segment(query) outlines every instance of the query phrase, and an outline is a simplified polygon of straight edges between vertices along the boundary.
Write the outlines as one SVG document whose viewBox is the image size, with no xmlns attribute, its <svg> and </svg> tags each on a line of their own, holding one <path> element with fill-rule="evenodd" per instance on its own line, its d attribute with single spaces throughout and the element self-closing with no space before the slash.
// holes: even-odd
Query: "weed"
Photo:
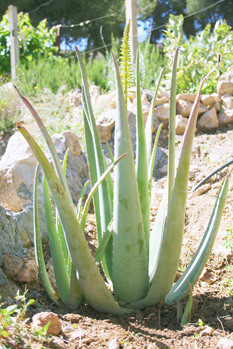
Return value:
<svg viewBox="0 0 233 349">
<path fill-rule="evenodd" d="M 231 252 L 233 252 L 233 226 L 229 228 L 226 235 L 224 244 L 223 245 L 227 248 L 231 249 Z"/>
</svg>

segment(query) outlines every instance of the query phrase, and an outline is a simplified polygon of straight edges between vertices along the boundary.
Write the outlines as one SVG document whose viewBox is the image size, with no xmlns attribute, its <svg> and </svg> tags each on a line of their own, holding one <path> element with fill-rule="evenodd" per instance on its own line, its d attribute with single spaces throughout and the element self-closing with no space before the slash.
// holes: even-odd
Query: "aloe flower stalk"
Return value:
<svg viewBox="0 0 233 349">
<path fill-rule="evenodd" d="M 142 116 L 142 108 L 140 96 L 139 58 L 137 54 L 136 84 L 137 96 L 137 141 L 136 164 L 133 155 L 129 131 L 124 91 L 121 80 L 120 71 L 113 56 L 116 76 L 116 90 L 117 112 L 115 127 L 115 153 L 112 165 L 107 169 L 107 163 L 103 153 L 96 128 L 95 119 L 90 100 L 86 74 L 80 53 L 76 47 L 77 54 L 82 74 L 84 123 L 87 151 L 92 188 L 81 216 L 81 204 L 85 190 L 83 190 L 78 207 L 77 213 L 72 202 L 65 176 L 66 159 L 62 167 L 56 155 L 50 137 L 36 112 L 27 100 L 18 92 L 21 99 L 33 114 L 46 140 L 53 157 L 54 169 L 32 137 L 20 123 L 16 125 L 31 147 L 43 171 L 45 180 L 44 191 L 47 224 L 51 246 L 56 280 L 60 299 L 56 298 L 47 276 L 44 264 L 39 231 L 39 222 L 37 204 L 37 187 L 38 169 L 35 178 L 34 201 L 34 214 L 36 257 L 40 277 L 48 295 L 57 305 L 64 303 L 71 308 L 77 308 L 84 299 L 97 311 L 119 315 L 156 304 L 163 300 L 170 304 L 183 298 L 190 292 L 190 301 L 181 323 L 186 323 L 192 298 L 191 291 L 199 277 L 210 254 L 222 216 L 229 186 L 229 174 L 223 181 L 207 228 L 200 245 L 193 259 L 181 278 L 173 285 L 179 262 L 183 236 L 186 200 L 187 196 L 189 167 L 202 85 L 208 76 L 202 79 L 190 116 L 184 137 L 177 167 L 175 169 L 175 121 L 177 49 L 174 58 L 171 88 L 169 132 L 169 165 L 167 186 L 151 233 L 150 232 L 150 215 L 151 185 L 154 161 L 160 128 L 152 151 L 152 127 L 155 101 L 163 71 L 160 76 L 145 129 Z M 93 196 L 99 246 L 95 256 L 92 256 L 85 239 L 85 225 L 89 204 Z M 53 218 L 50 199 L 51 193 L 56 206 L 56 219 Z M 104 281 L 98 269 L 100 262 L 106 277 Z M 114 182 L 109 174 L 114 169 Z"/>
</svg>

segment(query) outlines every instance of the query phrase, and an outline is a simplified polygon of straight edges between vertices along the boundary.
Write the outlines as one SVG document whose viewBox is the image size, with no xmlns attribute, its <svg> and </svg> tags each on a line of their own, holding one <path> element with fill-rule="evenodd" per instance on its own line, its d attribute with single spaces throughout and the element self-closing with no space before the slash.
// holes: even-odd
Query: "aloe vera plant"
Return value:
<svg viewBox="0 0 233 349">
<path fill-rule="evenodd" d="M 150 216 L 151 186 L 154 161 L 159 134 L 161 127 L 158 131 L 152 152 L 152 126 L 155 101 L 163 71 L 160 75 L 145 129 L 143 122 L 140 92 L 139 59 L 137 55 L 137 79 L 136 83 L 137 97 L 137 141 L 136 164 L 133 155 L 127 119 L 127 111 L 120 73 L 116 62 L 113 56 L 116 76 L 116 89 L 117 111 L 115 127 L 115 160 L 109 169 L 100 144 L 90 99 L 86 75 L 80 52 L 76 49 L 82 75 L 83 89 L 82 97 L 86 143 L 92 189 L 81 216 L 82 193 L 77 212 L 72 202 L 65 176 L 66 159 L 62 168 L 50 138 L 41 120 L 29 102 L 18 92 L 21 99 L 33 114 L 44 136 L 53 158 L 54 170 L 33 138 L 21 124 L 16 125 L 31 147 L 44 173 L 44 192 L 47 224 L 55 273 L 60 300 L 56 296 L 49 282 L 44 264 L 39 233 L 39 225 L 37 205 L 37 186 L 38 170 L 35 177 L 34 214 L 36 255 L 41 280 L 50 298 L 57 304 L 64 303 L 72 308 L 78 307 L 84 299 L 97 311 L 119 315 L 126 312 L 156 304 L 164 299 L 170 304 L 185 297 L 198 279 L 211 251 L 217 233 L 227 196 L 229 181 L 228 177 L 223 181 L 204 237 L 192 261 L 180 279 L 173 285 L 179 263 L 183 234 L 190 159 L 197 118 L 202 84 L 209 75 L 202 79 L 183 140 L 177 169 L 175 163 L 175 121 L 176 71 L 178 50 L 175 51 L 171 87 L 169 137 L 169 157 L 167 186 L 152 230 L 150 233 Z M 93 258 L 85 239 L 84 231 L 88 207 L 93 195 L 99 248 Z M 54 221 L 49 191 L 52 195 L 56 206 L 56 217 Z M 98 267 L 101 262 L 105 276 L 105 281 L 101 276 Z M 114 183 L 109 173 L 114 167 Z"/>
</svg>

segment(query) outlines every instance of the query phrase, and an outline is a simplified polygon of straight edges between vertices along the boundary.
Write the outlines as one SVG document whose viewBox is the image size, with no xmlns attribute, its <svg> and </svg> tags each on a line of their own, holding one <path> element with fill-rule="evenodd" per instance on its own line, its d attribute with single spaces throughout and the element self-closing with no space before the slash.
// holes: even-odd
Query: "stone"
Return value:
<svg viewBox="0 0 233 349">
<path fill-rule="evenodd" d="M 231 95 L 233 95 L 233 68 L 232 66 L 229 70 L 221 75 L 219 80 L 217 84 L 217 93 L 221 96 L 226 93 L 228 93 Z"/>
<path fill-rule="evenodd" d="M 233 349 L 233 341 L 226 338 L 221 338 L 217 345 L 217 348 L 220 349 Z"/>
<path fill-rule="evenodd" d="M 15 295 L 19 290 L 19 286 L 12 280 L 8 278 L 7 277 L 4 273 L 0 267 L 0 294 L 7 293 L 14 297 L 15 297 Z"/>
<path fill-rule="evenodd" d="M 36 264 L 37 263 L 33 260 L 26 260 L 26 262 L 22 269 L 18 272 L 16 276 L 12 277 L 15 281 L 24 282 L 28 283 L 36 281 L 38 278 L 38 270 Z"/>
<path fill-rule="evenodd" d="M 150 106 L 150 103 L 147 97 L 147 94 L 146 93 L 142 93 L 141 96 L 141 101 L 142 105 Z"/>
<path fill-rule="evenodd" d="M 11 278 L 19 273 L 23 266 L 24 262 L 22 258 L 15 255 L 9 254 L 11 253 L 6 253 L 3 257 L 3 261 L 4 271 L 7 277 Z"/>
<path fill-rule="evenodd" d="M 74 204 L 77 204 L 79 199 L 80 194 L 85 183 L 89 178 L 89 171 L 88 167 L 87 158 L 85 154 L 81 151 L 81 147 L 79 141 L 79 139 L 77 135 L 70 131 L 66 131 L 61 134 L 59 134 L 52 136 L 52 139 L 55 143 L 55 147 L 58 153 L 60 159 L 63 159 L 65 152 L 69 147 L 69 152 L 67 162 L 66 177 L 67 181 L 71 194 Z M 47 149 L 45 153 L 49 160 L 51 160 L 50 152 Z M 88 185 L 87 194 L 90 189 Z"/>
<path fill-rule="evenodd" d="M 169 122 L 170 112 L 170 105 L 169 103 L 165 103 L 165 104 L 159 106 L 155 108 L 155 114 L 159 121 L 159 122 L 163 123 L 164 126 L 167 126 Z"/>
<path fill-rule="evenodd" d="M 212 93 L 211 96 L 213 96 L 215 98 L 216 102 L 221 103 L 221 98 L 219 94 L 217 93 Z"/>
<path fill-rule="evenodd" d="M 166 103 L 169 102 L 169 98 L 164 96 L 165 97 L 158 98 L 157 96 L 155 103 L 155 107 L 157 107 L 158 106 Z"/>
<path fill-rule="evenodd" d="M 221 124 L 227 124 L 233 122 L 233 110 L 225 110 L 224 112 L 218 113 L 218 117 L 220 125 Z"/>
<path fill-rule="evenodd" d="M 49 342 L 49 347 L 52 349 L 66 349 L 67 347 L 67 346 L 61 338 L 53 337 L 52 337 Z"/>
<path fill-rule="evenodd" d="M 188 102 L 194 103 L 196 96 L 196 94 L 182 93 L 184 94 L 181 94 L 177 95 L 176 100 L 176 101 L 183 100 L 190 101 Z"/>
<path fill-rule="evenodd" d="M 116 114 L 116 110 L 114 109 L 110 109 L 98 117 L 96 121 L 96 125 L 100 141 L 101 142 L 105 143 L 110 141 L 112 137 L 112 131 L 115 125 Z"/>
<path fill-rule="evenodd" d="M 95 103 L 100 95 L 100 88 L 97 86 L 92 84 L 90 87 L 90 94 L 91 100 L 94 104 Z"/>
<path fill-rule="evenodd" d="M 161 98 L 165 97 L 169 99 L 170 99 L 170 95 L 167 93 L 163 91 L 158 91 L 157 98 Z"/>
<path fill-rule="evenodd" d="M 176 105 L 176 108 L 177 114 L 182 115 L 184 117 L 189 117 L 191 110 L 193 106 L 193 103 L 187 100 L 181 99 L 179 99 Z M 206 112 L 207 111 L 207 107 L 201 103 L 199 103 L 199 105 L 198 114 L 202 114 Z"/>
<path fill-rule="evenodd" d="M 81 148 L 78 136 L 74 133 L 70 131 L 65 131 L 61 134 L 56 134 L 51 137 L 55 147 L 57 151 L 62 153 L 66 151 L 69 147 L 69 152 L 75 155 L 76 156 L 80 156 L 81 152 Z"/>
<path fill-rule="evenodd" d="M 217 90 L 220 96 L 221 96 L 226 93 L 230 93 L 228 94 L 233 95 L 233 82 L 221 81 L 219 81 L 217 85 Z"/>
<path fill-rule="evenodd" d="M 58 336 L 62 329 L 62 324 L 58 317 L 58 315 L 52 312 L 42 312 L 37 314 L 32 317 L 32 328 L 39 330 L 50 322 L 47 332 L 47 334 Z"/>
<path fill-rule="evenodd" d="M 80 106 L 81 104 L 81 94 L 79 90 L 77 89 L 73 90 L 72 89 L 69 93 L 70 102 L 69 104 L 74 106 L 76 108 Z"/>
<path fill-rule="evenodd" d="M 226 111 L 224 110 L 229 110 L 233 109 L 233 101 L 232 96 L 228 93 L 226 93 L 222 95 L 221 98 L 223 103 L 222 104 L 223 110 Z"/>
<path fill-rule="evenodd" d="M 212 106 L 213 104 L 217 102 L 215 97 L 212 95 L 202 95 L 201 97 L 201 101 L 204 105 L 208 106 Z"/>
<path fill-rule="evenodd" d="M 201 336 L 211 336 L 213 334 L 214 330 L 213 328 L 208 326 L 209 327 L 207 327 L 202 331 Z"/>
<path fill-rule="evenodd" d="M 32 202 L 33 182 L 34 174 L 37 161 L 28 144 L 20 133 L 16 132 L 9 140 L 5 153 L 0 162 L 0 204 L 11 211 L 17 212 L 21 211 Z"/>
<path fill-rule="evenodd" d="M 65 94 L 60 97 L 60 104 L 68 104 L 70 106 L 74 106 L 72 107 L 78 108 L 81 104 L 81 91 L 77 89 L 72 90 Z"/>
<path fill-rule="evenodd" d="M 215 107 L 215 108 L 218 113 L 221 109 L 221 104 L 218 102 L 215 103 L 211 106 Z"/>
<path fill-rule="evenodd" d="M 209 130 L 217 128 L 219 125 L 219 123 L 216 110 L 215 108 L 212 108 L 202 115 L 198 122 L 198 127 L 202 129 L 207 129 Z"/>
<path fill-rule="evenodd" d="M 183 117 L 180 115 L 176 115 L 176 126 L 175 124 L 176 135 L 183 135 L 186 129 L 188 121 L 188 119 Z"/>
<path fill-rule="evenodd" d="M 98 102 L 98 105 L 103 106 L 103 108 L 110 108 L 115 109 L 116 107 L 116 93 L 115 91 L 108 94 L 103 94 L 99 96 L 96 102 Z"/>
<path fill-rule="evenodd" d="M 108 345 L 108 349 L 120 349 L 120 343 L 118 339 L 116 338 L 112 338 L 114 339 L 109 340 Z"/>
<path fill-rule="evenodd" d="M 24 211 L 15 213 L 9 210 L 7 210 L 2 206 L 0 206 L 0 267 L 3 261 L 3 256 L 8 253 L 16 255 L 23 257 L 22 250 L 23 245 L 25 245 L 25 241 L 22 241 L 26 234 L 32 244 L 34 239 L 33 224 L 33 212 L 32 207 Z M 44 213 L 44 208 L 40 207 L 39 209 L 40 227 L 42 239 L 47 232 Z"/>
</svg>

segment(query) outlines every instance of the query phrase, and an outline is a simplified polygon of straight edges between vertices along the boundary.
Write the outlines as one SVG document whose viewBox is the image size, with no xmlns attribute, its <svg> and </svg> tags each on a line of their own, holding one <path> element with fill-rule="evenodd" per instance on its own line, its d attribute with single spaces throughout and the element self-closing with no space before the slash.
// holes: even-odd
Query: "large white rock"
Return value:
<svg viewBox="0 0 233 349">
<path fill-rule="evenodd" d="M 18 212 L 31 207 L 32 203 L 34 176 L 37 161 L 28 144 L 20 133 L 16 132 L 10 139 L 7 146 L 6 151 L 0 162 L 0 205 L 14 212 Z M 61 134 L 52 136 L 57 151 L 63 156 L 67 148 L 70 148 L 67 165 L 67 179 L 73 199 L 76 203 L 84 183 L 87 179 L 88 175 L 88 168 L 86 156 L 81 151 L 79 140 L 77 135 L 70 131 L 66 131 Z M 38 196 L 39 204 L 43 203 L 42 191 L 39 191 Z M 49 151 L 46 152 L 49 158 Z"/>
<path fill-rule="evenodd" d="M 220 123 L 223 124 L 227 124 L 233 122 L 233 110 L 225 110 L 224 112 L 218 113 L 218 118 Z"/>
<path fill-rule="evenodd" d="M 228 93 L 231 95 L 233 95 L 233 67 L 231 67 L 230 70 L 221 75 L 221 76 L 218 82 L 217 87 L 217 91 L 220 96 L 221 96 L 226 93 Z"/>
<path fill-rule="evenodd" d="M 213 108 L 209 110 L 201 116 L 201 117 L 198 122 L 198 127 L 202 129 L 208 129 L 208 130 L 217 128 L 219 125 L 219 121 L 218 121 L 216 109 L 213 106 Z"/>
<path fill-rule="evenodd" d="M 95 85 L 91 85 L 90 88 L 90 92 L 91 100 L 94 104 L 95 103 L 100 95 L 100 89 L 99 87 Z"/>
<path fill-rule="evenodd" d="M 26 205 L 30 204 L 32 200 L 33 184 L 33 178 L 37 161 L 28 144 L 20 133 L 16 132 L 9 140 L 5 153 L 0 162 L 0 204 L 6 208 L 16 212 L 22 211 Z"/>
<path fill-rule="evenodd" d="M 233 103 L 232 96 L 228 93 L 226 93 L 221 96 L 223 109 L 225 112 L 225 110 L 229 110 L 233 109 Z"/>
<path fill-rule="evenodd" d="M 188 102 L 194 103 L 196 96 L 196 94 L 182 93 L 184 94 L 181 94 L 177 95 L 176 100 L 176 101 L 183 100 L 190 101 Z"/>
<path fill-rule="evenodd" d="M 184 117 L 189 117 L 191 110 L 193 106 L 193 103 L 187 100 L 181 99 L 179 99 L 176 105 L 176 110 L 177 114 L 181 115 Z M 204 113 L 207 111 L 207 107 L 201 103 L 199 103 L 199 107 L 198 112 L 199 115 Z"/>
<path fill-rule="evenodd" d="M 116 107 L 116 93 L 115 91 L 108 94 L 103 94 L 99 96 L 96 100 L 96 103 L 98 103 L 98 106 L 102 107 L 103 109 L 106 108 L 111 108 L 115 109 Z"/>
<path fill-rule="evenodd" d="M 183 135 L 186 129 L 188 121 L 188 119 L 183 117 L 180 115 L 176 115 L 176 123 L 175 128 L 177 136 L 178 135 Z"/>
<path fill-rule="evenodd" d="M 155 108 L 155 112 L 156 116 L 160 122 L 164 124 L 164 126 L 168 126 L 167 125 L 169 121 L 170 113 L 170 105 L 169 103 L 165 103 Z"/>
<path fill-rule="evenodd" d="M 116 113 L 116 109 L 111 109 L 109 110 L 98 117 L 96 123 L 98 133 L 100 141 L 104 143 L 109 142 L 112 137 L 112 131 L 114 127 L 115 123 Z"/>
</svg>

